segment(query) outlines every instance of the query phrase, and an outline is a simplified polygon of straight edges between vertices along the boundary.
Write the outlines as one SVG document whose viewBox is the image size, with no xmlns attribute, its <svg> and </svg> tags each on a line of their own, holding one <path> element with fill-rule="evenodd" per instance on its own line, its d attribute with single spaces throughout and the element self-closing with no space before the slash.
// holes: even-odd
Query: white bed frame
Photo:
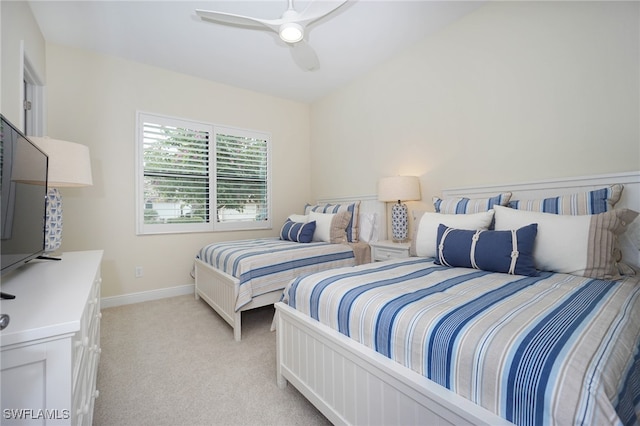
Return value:
<svg viewBox="0 0 640 426">
<path fill-rule="evenodd" d="M 195 299 L 203 298 L 233 329 L 235 341 L 241 341 L 241 313 L 248 310 L 273 304 L 279 301 L 282 294 L 282 290 L 273 291 L 253 298 L 250 303 L 246 304 L 239 311 L 235 309 L 239 288 L 239 279 L 217 269 L 206 263 L 195 259 Z M 317 203 L 346 203 L 351 202 L 355 199 L 360 200 L 360 213 L 375 213 L 380 219 L 380 223 L 386 223 L 386 209 L 384 203 L 377 201 L 376 197 L 367 196 L 358 198 L 327 198 L 319 199 Z M 386 233 L 386 228 L 382 226 L 380 232 Z"/>
<path fill-rule="evenodd" d="M 282 389 L 289 381 L 334 424 L 404 424 L 449 424 L 453 425 L 468 424 L 502 425 L 510 423 L 481 407 L 389 359 L 304 315 L 282 303 L 276 303 L 277 383 Z M 622 197 L 615 207 L 627 207 L 640 212 L 640 172 L 623 173 L 568 179 L 550 180 L 521 184 L 452 189 L 443 191 L 443 196 L 471 195 L 475 198 L 506 191 L 513 192 L 512 199 L 531 199 L 594 189 L 621 182 L 625 187 Z M 636 251 L 628 254 L 634 265 L 640 265 L 640 235 L 637 226 L 632 237 Z M 640 219 L 636 219 L 633 225 L 639 225 Z"/>
<path fill-rule="evenodd" d="M 253 298 L 248 304 L 244 305 L 241 309 L 236 311 L 235 308 L 239 290 L 239 280 L 231 275 L 225 273 L 196 258 L 195 263 L 195 299 L 203 298 L 233 329 L 234 341 L 241 341 L 241 314 L 243 311 L 273 304 L 279 301 L 282 294 L 282 290 L 273 291 Z"/>
</svg>

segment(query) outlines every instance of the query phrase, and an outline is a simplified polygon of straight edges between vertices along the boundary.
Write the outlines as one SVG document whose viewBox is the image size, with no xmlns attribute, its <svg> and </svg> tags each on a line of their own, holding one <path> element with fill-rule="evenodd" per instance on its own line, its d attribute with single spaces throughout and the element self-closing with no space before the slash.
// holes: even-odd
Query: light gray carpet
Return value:
<svg viewBox="0 0 640 426">
<path fill-rule="evenodd" d="M 143 303 L 103 309 L 101 325 L 101 344 L 102 350 L 98 374 L 97 387 L 100 393 L 95 405 L 94 425 L 323 425 L 331 424 L 291 385 L 279 390 L 275 380 L 275 333 L 270 331 L 274 307 L 261 308 L 243 313 L 241 342 L 234 342 L 232 329 L 206 303 L 191 296 L 181 296 Z"/>
</svg>

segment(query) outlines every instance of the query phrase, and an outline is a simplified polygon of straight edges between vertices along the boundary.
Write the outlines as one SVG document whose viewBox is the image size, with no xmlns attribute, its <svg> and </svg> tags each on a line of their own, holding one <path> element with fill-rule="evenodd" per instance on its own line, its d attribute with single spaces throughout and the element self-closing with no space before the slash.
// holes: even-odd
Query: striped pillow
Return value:
<svg viewBox="0 0 640 426">
<path fill-rule="evenodd" d="M 285 240 L 302 243 L 307 243 L 311 242 L 315 231 L 316 225 L 316 221 L 306 222 L 308 223 L 297 222 L 287 219 L 283 225 L 280 232 L 280 239 Z"/>
<path fill-rule="evenodd" d="M 316 204 L 314 205 L 306 204 L 304 210 L 304 214 L 307 215 L 311 212 L 324 213 L 338 213 L 347 211 L 351 213 L 351 218 L 346 228 L 347 242 L 358 242 L 359 222 L 359 213 L 360 201 L 356 201 L 351 203 L 339 204 L 332 204 L 328 203 L 324 204 Z"/>
<path fill-rule="evenodd" d="M 442 199 L 438 197 L 433 197 L 433 201 L 435 212 L 447 214 L 466 214 L 484 212 L 491 210 L 495 205 L 506 206 L 511 198 L 511 192 L 504 192 L 488 198 L 478 198 L 476 199 L 464 197 L 454 197 Z"/>
<path fill-rule="evenodd" d="M 538 212 L 531 212 L 495 206 L 495 230 L 517 229 L 532 223 L 538 223 L 538 230 L 534 252 L 534 257 L 537 268 L 541 270 L 579 275 L 587 277 L 608 280 L 620 278 L 620 272 L 618 268 L 621 255 L 616 243 L 617 237 L 625 231 L 627 226 L 638 216 L 637 212 L 627 209 L 617 209 L 604 213 L 593 215 L 561 215 Z"/>
<path fill-rule="evenodd" d="M 611 186 L 587 192 L 577 193 L 542 199 L 520 200 L 516 200 L 509 202 L 509 207 L 520 210 L 532 211 L 568 215 L 583 215 L 604 213 L 611 210 L 620 199 L 623 189 L 623 184 L 616 184 Z"/>
</svg>

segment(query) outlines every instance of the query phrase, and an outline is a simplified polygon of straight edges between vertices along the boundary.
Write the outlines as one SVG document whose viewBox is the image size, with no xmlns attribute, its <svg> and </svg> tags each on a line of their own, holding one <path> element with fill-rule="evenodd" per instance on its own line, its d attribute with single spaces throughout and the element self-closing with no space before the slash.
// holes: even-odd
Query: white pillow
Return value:
<svg viewBox="0 0 640 426">
<path fill-rule="evenodd" d="M 377 241 L 378 237 L 377 227 L 376 220 L 376 213 L 360 213 L 359 228 L 359 240 L 368 243 Z"/>
<path fill-rule="evenodd" d="M 536 241 L 534 245 L 534 259 L 539 270 L 571 273 L 584 269 L 588 246 L 588 232 L 591 220 L 589 215 L 574 216 L 566 215 L 559 215 L 497 207 L 495 215 L 496 219 L 495 230 L 502 230 L 517 229 L 522 226 L 534 223 L 538 223 L 538 231 Z"/>
<path fill-rule="evenodd" d="M 424 212 L 420 218 L 416 217 L 417 231 L 414 238 L 415 248 L 415 255 L 421 257 L 436 257 L 437 231 L 440 223 L 452 228 L 468 230 L 487 230 L 491 224 L 495 210 L 489 210 L 484 212 L 469 214 L 444 214 L 440 213 Z"/>
<path fill-rule="evenodd" d="M 608 212 L 594 215 L 564 215 L 518 210 L 495 205 L 495 230 L 517 229 L 532 223 L 538 223 L 538 231 L 533 252 L 536 267 L 540 270 L 572 274 L 601 279 L 616 279 L 618 275 L 616 265 L 621 258 L 615 243 L 618 238 L 639 213 L 626 209 L 615 209 Z"/>
<path fill-rule="evenodd" d="M 309 215 L 308 221 L 316 221 L 316 226 L 312 241 L 316 242 L 320 241 L 325 242 L 331 242 L 331 233 L 332 221 L 335 215 L 336 214 L 324 213 L 319 213 L 311 211 Z"/>
<path fill-rule="evenodd" d="M 307 223 L 309 218 L 309 216 L 308 215 L 292 214 L 287 217 L 291 220 L 291 221 L 299 223 Z"/>
</svg>

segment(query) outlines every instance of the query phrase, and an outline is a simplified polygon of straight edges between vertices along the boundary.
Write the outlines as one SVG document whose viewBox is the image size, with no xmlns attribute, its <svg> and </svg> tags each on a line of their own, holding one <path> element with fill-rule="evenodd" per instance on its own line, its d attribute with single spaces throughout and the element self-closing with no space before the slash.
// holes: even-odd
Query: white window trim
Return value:
<svg viewBox="0 0 640 426">
<path fill-rule="evenodd" d="M 136 117 L 135 158 L 136 186 L 135 194 L 136 216 L 136 235 L 168 234 L 204 232 L 239 231 L 266 229 L 272 229 L 272 195 L 271 184 L 272 180 L 271 159 L 271 134 L 263 131 L 257 131 L 213 124 L 141 111 L 136 111 Z M 150 117 L 160 120 L 180 121 L 195 129 L 208 131 L 210 135 L 209 154 L 212 165 L 209 176 L 210 192 L 211 196 L 209 206 L 214 210 L 209 212 L 209 223 L 154 224 L 144 224 L 144 147 L 142 143 L 144 130 L 142 123 L 145 117 Z M 216 177 L 215 146 L 217 132 L 224 133 L 231 133 L 241 136 L 266 138 L 268 147 L 267 164 L 267 177 L 268 217 L 266 221 L 236 222 L 217 222 L 215 175 Z"/>
</svg>

